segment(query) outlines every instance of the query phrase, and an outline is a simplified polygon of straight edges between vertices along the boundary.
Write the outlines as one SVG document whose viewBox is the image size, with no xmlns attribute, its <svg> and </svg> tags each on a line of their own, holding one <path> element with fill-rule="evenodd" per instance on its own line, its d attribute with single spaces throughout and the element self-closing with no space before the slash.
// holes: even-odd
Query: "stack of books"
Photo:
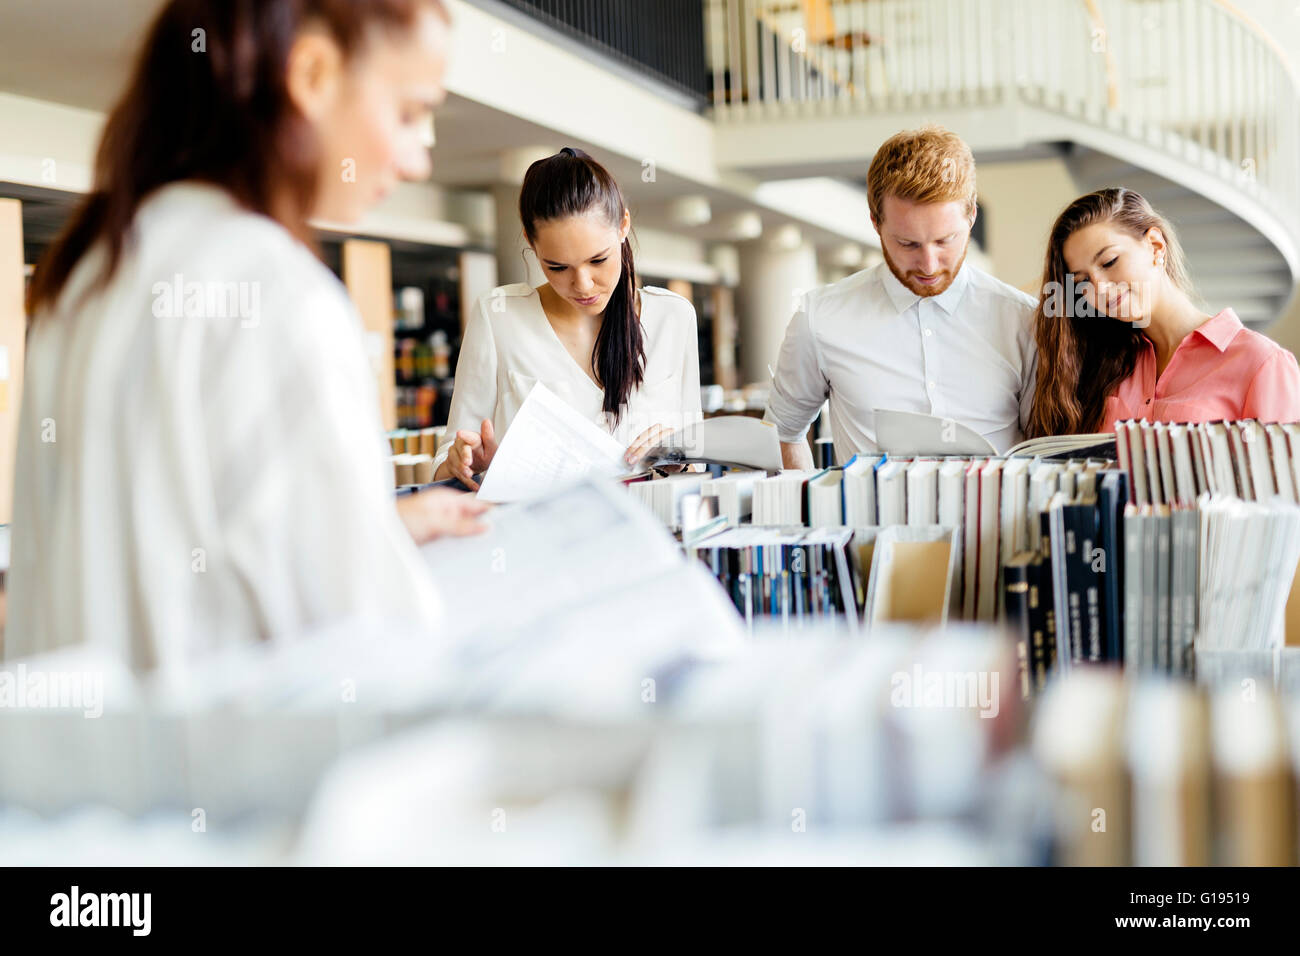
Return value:
<svg viewBox="0 0 1300 956">
<path fill-rule="evenodd" d="M 697 493 L 718 498 L 717 513 L 727 515 L 729 526 L 833 528 L 945 527 L 953 530 L 954 584 L 949 597 L 953 619 L 996 621 L 1005 618 L 1002 587 L 1003 567 L 1025 552 L 1037 553 L 1047 539 L 1039 514 L 1059 491 L 1062 504 L 1073 504 L 1078 495 L 1091 502 L 1096 496 L 1100 473 L 1111 463 L 1102 459 L 981 458 L 977 457 L 921 458 L 858 455 L 842 466 L 813 471 L 785 470 L 771 476 L 745 470 L 700 482 Z M 633 493 L 645 500 L 663 502 L 654 509 L 670 528 L 680 525 L 680 517 L 661 510 L 671 506 L 665 487 L 655 499 L 654 482 L 643 482 Z M 1099 523 L 1088 539 L 1095 546 Z"/>
<path fill-rule="evenodd" d="M 751 526 L 725 530 L 696 545 L 693 550 L 719 581 L 752 630 L 755 618 L 772 617 L 786 624 L 821 621 L 827 618 L 844 618 L 850 630 L 856 630 L 859 618 L 859 582 L 851 566 L 850 543 L 854 533 L 848 529 L 768 528 Z"/>
<path fill-rule="evenodd" d="M 729 537 L 713 551 L 692 540 L 743 614 L 785 616 L 782 585 L 759 587 L 760 598 L 738 598 L 748 577 L 786 574 L 779 556 L 798 546 L 800 528 L 845 530 L 850 577 L 835 607 L 869 627 L 878 619 L 1000 621 L 1017 641 L 1022 690 L 1027 697 L 1042 692 L 1051 674 L 1082 665 L 1122 665 L 1134 673 L 1156 672 L 1194 678 L 1199 657 L 1217 656 L 1212 673 L 1235 673 L 1242 668 L 1221 659 L 1225 653 L 1256 654 L 1259 674 L 1286 684 L 1280 652 L 1285 640 L 1288 603 L 1300 553 L 1300 425 L 1265 425 L 1253 421 L 1177 424 L 1119 421 L 1111 446 L 1088 436 L 1033 444 L 1038 456 L 858 455 L 841 466 L 808 471 L 736 472 L 700 479 L 676 479 L 701 499 L 716 499 L 714 529 L 748 529 L 752 538 Z M 653 492 L 661 520 L 673 524 L 671 485 Z M 939 539 L 945 554 L 915 563 L 907 550 Z M 880 599 L 871 600 L 875 564 L 888 555 Z M 889 530 L 914 529 L 926 540 L 900 542 Z M 1114 454 L 1113 458 L 1051 458 L 1076 453 Z M 778 555 L 757 571 L 757 557 Z M 903 599 L 911 589 L 919 594 L 915 603 Z M 739 547 L 747 556 L 722 558 Z"/>
<path fill-rule="evenodd" d="M 1253 420 L 1185 424 L 1130 421 L 1116 422 L 1118 460 L 1129 479 L 1129 498 L 1124 511 L 1125 571 L 1125 655 L 1129 669 L 1193 675 L 1200 651 L 1266 651 L 1283 643 L 1283 613 L 1300 553 L 1290 547 L 1300 489 L 1300 424 L 1263 424 Z"/>
<path fill-rule="evenodd" d="M 1187 506 L 1203 493 L 1231 495 L 1246 501 L 1267 501 L 1275 497 L 1300 504 L 1300 424 L 1263 424 L 1253 420 L 1184 424 L 1171 424 L 1129 420 L 1116 423 L 1118 462 L 1131 476 L 1131 502 L 1136 506 Z"/>
</svg>

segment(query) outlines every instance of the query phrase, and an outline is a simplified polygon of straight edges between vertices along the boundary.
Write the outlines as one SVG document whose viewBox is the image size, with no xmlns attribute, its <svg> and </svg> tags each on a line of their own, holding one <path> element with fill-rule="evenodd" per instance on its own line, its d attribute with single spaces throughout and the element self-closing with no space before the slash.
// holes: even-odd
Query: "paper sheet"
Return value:
<svg viewBox="0 0 1300 956">
<path fill-rule="evenodd" d="M 480 499 L 493 502 L 510 502 L 540 497 L 588 477 L 619 477 L 629 472 L 623 457 L 626 448 L 594 423 L 584 418 L 538 381 L 532 389 L 508 429 L 494 457 L 478 493 Z"/>
</svg>

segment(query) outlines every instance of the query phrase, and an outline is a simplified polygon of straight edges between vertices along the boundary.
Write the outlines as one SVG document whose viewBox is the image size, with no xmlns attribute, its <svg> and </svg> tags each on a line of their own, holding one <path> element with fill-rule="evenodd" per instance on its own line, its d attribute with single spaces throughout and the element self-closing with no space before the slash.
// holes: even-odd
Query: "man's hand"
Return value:
<svg viewBox="0 0 1300 956">
<path fill-rule="evenodd" d="M 399 516 L 417 545 L 445 535 L 462 536 L 477 534 L 487 530 L 487 525 L 476 519 L 492 506 L 472 495 L 443 488 L 437 488 L 397 498 L 396 503 Z"/>
<path fill-rule="evenodd" d="M 472 476 L 487 469 L 498 447 L 494 433 L 494 427 L 490 419 L 484 419 L 479 433 L 461 429 L 456 434 L 453 446 L 434 477 L 435 481 L 457 478 L 471 489 L 477 490 L 478 486 Z"/>
</svg>

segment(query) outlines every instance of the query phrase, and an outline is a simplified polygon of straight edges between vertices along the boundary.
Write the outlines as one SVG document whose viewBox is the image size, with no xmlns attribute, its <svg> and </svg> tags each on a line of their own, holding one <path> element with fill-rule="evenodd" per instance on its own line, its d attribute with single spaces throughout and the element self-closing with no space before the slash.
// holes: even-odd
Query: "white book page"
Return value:
<svg viewBox="0 0 1300 956">
<path fill-rule="evenodd" d="M 534 386 L 512 422 L 495 454 L 478 494 L 479 499 L 492 502 L 509 502 L 541 497 L 588 477 L 618 477 L 629 472 L 623 457 L 625 448 L 593 422 L 586 419 L 539 382 Z"/>
<path fill-rule="evenodd" d="M 680 550 L 658 519 L 615 484 L 605 481 L 580 483 L 549 498 L 490 509 L 485 516 L 488 532 L 460 538 L 440 538 L 420 548 L 441 594 L 463 612 L 455 622 L 457 632 L 501 630 L 527 623 L 555 610 L 585 603 L 614 588 L 629 587 L 683 562 Z"/>
<path fill-rule="evenodd" d="M 972 428 L 955 420 L 921 413 L 877 408 L 873 410 L 876 433 L 876 442 L 880 449 L 896 456 L 927 455 L 986 455 L 998 453 L 990 441 Z"/>
</svg>

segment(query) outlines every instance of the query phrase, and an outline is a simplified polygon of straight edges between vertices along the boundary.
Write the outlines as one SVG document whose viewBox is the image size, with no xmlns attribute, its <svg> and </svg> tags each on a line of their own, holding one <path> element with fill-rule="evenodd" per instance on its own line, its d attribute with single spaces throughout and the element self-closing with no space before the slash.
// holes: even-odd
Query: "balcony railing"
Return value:
<svg viewBox="0 0 1300 956">
<path fill-rule="evenodd" d="M 563 33 L 580 40 L 588 47 L 594 44 L 601 52 L 636 71 L 652 77 L 703 106 L 708 102 L 708 76 L 704 46 L 703 0 L 499 0 L 504 3 Z"/>
<path fill-rule="evenodd" d="M 1228 181 L 1282 221 L 1292 236 L 1300 235 L 1300 97 L 1293 68 L 1272 39 L 1226 4 L 1210 0 L 783 0 L 707 0 L 705 14 L 711 104 L 720 122 L 891 111 L 910 112 L 1022 102 L 1121 132 Z"/>
</svg>

